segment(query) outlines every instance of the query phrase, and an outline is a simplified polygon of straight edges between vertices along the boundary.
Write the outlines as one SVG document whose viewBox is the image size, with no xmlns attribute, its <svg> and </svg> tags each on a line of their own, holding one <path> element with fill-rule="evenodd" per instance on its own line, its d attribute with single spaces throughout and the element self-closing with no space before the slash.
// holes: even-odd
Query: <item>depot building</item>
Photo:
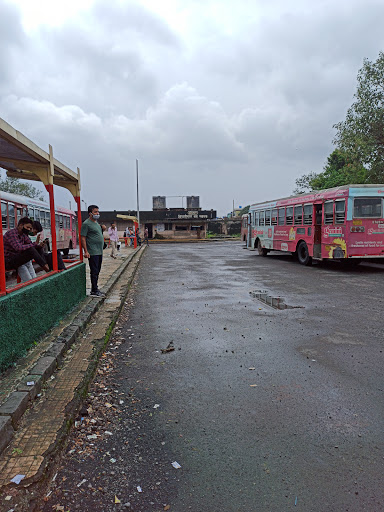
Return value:
<svg viewBox="0 0 384 512">
<path fill-rule="evenodd" d="M 141 211 L 139 216 L 140 224 L 139 228 L 142 238 L 145 229 L 148 229 L 148 234 L 150 239 L 202 239 L 206 237 L 208 225 L 208 222 L 216 218 L 217 214 L 216 210 L 202 210 L 199 205 L 199 196 L 187 196 L 187 204 L 186 208 L 166 208 L 165 196 L 157 196 L 153 198 L 153 209 L 150 211 Z M 119 218 L 119 215 L 126 216 L 137 216 L 137 210 L 115 210 L 113 211 L 101 211 L 100 215 L 99 223 L 110 227 L 111 223 L 115 222 L 120 237 L 123 237 L 127 227 L 133 227 L 133 222 Z M 83 220 L 89 217 L 87 212 L 82 212 L 82 216 Z"/>
</svg>

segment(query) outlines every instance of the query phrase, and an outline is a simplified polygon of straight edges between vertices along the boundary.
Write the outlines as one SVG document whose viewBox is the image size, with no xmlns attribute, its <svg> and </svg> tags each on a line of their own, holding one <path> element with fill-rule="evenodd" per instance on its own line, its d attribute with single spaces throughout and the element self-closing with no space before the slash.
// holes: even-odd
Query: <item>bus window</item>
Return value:
<svg viewBox="0 0 384 512">
<path fill-rule="evenodd" d="M 273 225 L 277 225 L 277 217 L 278 213 L 277 209 L 273 209 L 272 212 L 271 224 Z"/>
<path fill-rule="evenodd" d="M 31 220 L 35 220 L 35 211 L 33 207 L 28 207 L 28 215 L 27 215 Z"/>
<path fill-rule="evenodd" d="M 264 218 L 264 211 L 260 211 L 259 214 L 259 224 L 260 226 L 264 226 L 265 225 Z"/>
<path fill-rule="evenodd" d="M 254 225 L 257 226 L 259 225 L 259 212 L 254 212 Z"/>
<path fill-rule="evenodd" d="M 17 223 L 23 216 L 24 218 L 23 212 L 23 208 L 19 208 L 21 207 L 17 208 Z"/>
<path fill-rule="evenodd" d="M 9 223 L 9 228 L 11 229 L 15 227 L 15 206 L 12 204 L 8 203 L 8 207 Z"/>
<path fill-rule="evenodd" d="M 304 224 L 307 225 L 312 225 L 312 219 L 313 209 L 313 205 L 311 204 L 307 205 L 304 205 Z"/>
<path fill-rule="evenodd" d="M 285 224 L 285 208 L 280 208 L 278 212 L 278 225 L 280 225 L 280 226 Z"/>
<path fill-rule="evenodd" d="M 345 221 L 345 200 L 343 199 L 344 200 L 339 200 L 335 201 L 335 223 L 338 224 L 343 224 Z"/>
<path fill-rule="evenodd" d="M 7 229 L 8 228 L 7 215 L 7 203 L 3 202 L 1 202 L 1 207 L 2 223 L 2 227 L 3 229 Z"/>
<path fill-rule="evenodd" d="M 45 219 L 46 227 L 49 228 L 50 228 L 50 212 L 47 212 L 46 210 L 45 215 Z"/>
<path fill-rule="evenodd" d="M 271 225 L 271 210 L 266 210 L 265 213 L 265 225 L 267 226 Z"/>
<path fill-rule="evenodd" d="M 329 224 L 333 224 L 333 201 L 329 201 L 324 203 L 324 224 L 329 225 Z"/>
<path fill-rule="evenodd" d="M 59 215 L 59 228 L 63 228 L 63 216 L 61 215 Z"/>
<path fill-rule="evenodd" d="M 293 207 L 287 207 L 286 210 L 286 224 L 288 225 L 292 225 L 293 223 Z"/>
<path fill-rule="evenodd" d="M 294 207 L 294 224 L 297 225 L 301 225 L 303 220 L 303 207 L 302 205 L 298 205 Z"/>
<path fill-rule="evenodd" d="M 382 199 L 378 197 L 373 198 L 354 198 L 354 217 L 361 218 L 373 217 L 374 218 L 382 218 Z"/>
<path fill-rule="evenodd" d="M 59 227 L 59 218 L 58 214 L 55 214 L 55 219 L 56 229 L 60 228 Z"/>
<path fill-rule="evenodd" d="M 37 209 L 35 209 L 35 215 L 34 220 L 40 222 L 40 211 Z"/>
</svg>

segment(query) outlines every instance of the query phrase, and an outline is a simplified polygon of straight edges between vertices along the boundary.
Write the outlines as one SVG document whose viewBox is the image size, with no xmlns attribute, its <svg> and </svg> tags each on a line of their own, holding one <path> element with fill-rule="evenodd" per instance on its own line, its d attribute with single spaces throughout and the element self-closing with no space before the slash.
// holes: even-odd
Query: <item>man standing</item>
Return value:
<svg viewBox="0 0 384 512">
<path fill-rule="evenodd" d="M 119 240 L 118 234 L 116 226 L 114 222 L 112 222 L 111 226 L 108 230 L 109 237 L 111 245 L 111 252 L 110 256 L 116 259 L 117 257 L 117 244 Z"/>
<path fill-rule="evenodd" d="M 100 217 L 98 205 L 89 205 L 88 210 L 89 218 L 83 222 L 81 229 L 81 242 L 84 253 L 84 257 L 89 259 L 90 274 L 91 282 L 91 291 L 90 295 L 94 297 L 103 297 L 105 294 L 98 289 L 98 279 L 101 268 L 104 244 L 103 229 L 97 221 Z"/>
<path fill-rule="evenodd" d="M 14 269 L 18 270 L 20 278 L 23 282 L 31 279 L 37 276 L 31 274 L 23 265 L 33 259 L 48 273 L 50 270 L 46 261 L 37 249 L 39 245 L 31 241 L 28 235 L 32 232 L 32 220 L 26 217 L 24 217 L 19 220 L 17 227 L 9 230 L 5 233 L 3 238 L 4 246 L 5 270 L 10 270 Z"/>
</svg>

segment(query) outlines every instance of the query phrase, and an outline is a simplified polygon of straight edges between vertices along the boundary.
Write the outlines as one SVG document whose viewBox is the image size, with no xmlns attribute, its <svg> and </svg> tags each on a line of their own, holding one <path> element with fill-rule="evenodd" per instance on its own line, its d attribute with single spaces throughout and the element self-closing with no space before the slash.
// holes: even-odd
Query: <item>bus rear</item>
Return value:
<svg viewBox="0 0 384 512">
<path fill-rule="evenodd" d="M 361 185 L 349 187 L 349 193 L 347 210 L 346 243 L 346 257 L 359 259 L 364 258 L 384 258 L 384 216 L 383 209 L 384 185 Z"/>
</svg>

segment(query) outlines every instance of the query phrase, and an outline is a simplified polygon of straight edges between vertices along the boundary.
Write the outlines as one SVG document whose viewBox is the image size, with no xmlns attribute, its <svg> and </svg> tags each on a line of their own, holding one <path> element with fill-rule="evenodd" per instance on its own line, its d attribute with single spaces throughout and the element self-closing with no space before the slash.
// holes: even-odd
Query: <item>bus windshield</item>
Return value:
<svg viewBox="0 0 384 512">
<path fill-rule="evenodd" d="M 382 199 L 378 197 L 371 198 L 354 198 L 354 218 L 367 218 L 371 217 L 376 218 L 382 218 Z"/>
</svg>

